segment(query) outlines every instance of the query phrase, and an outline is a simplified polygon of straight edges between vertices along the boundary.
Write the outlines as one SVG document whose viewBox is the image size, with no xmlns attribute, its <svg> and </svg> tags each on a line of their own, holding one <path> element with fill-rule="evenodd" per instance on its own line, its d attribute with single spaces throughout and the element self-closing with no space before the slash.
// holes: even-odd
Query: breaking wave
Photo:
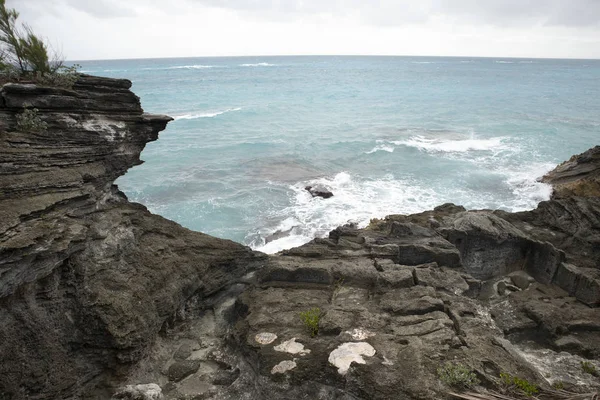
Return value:
<svg viewBox="0 0 600 400">
<path fill-rule="evenodd" d="M 174 117 L 175 121 L 182 120 L 190 120 L 202 118 L 212 118 L 229 112 L 238 111 L 242 109 L 243 108 L 231 108 L 233 109 L 229 109 L 221 111 L 204 113 L 191 114 L 187 114 L 176 116 Z"/>
</svg>

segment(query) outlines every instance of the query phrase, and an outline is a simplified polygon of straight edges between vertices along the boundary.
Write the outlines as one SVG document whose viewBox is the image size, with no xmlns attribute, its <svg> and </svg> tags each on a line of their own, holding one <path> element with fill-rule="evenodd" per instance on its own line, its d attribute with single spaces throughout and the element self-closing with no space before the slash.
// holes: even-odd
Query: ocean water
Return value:
<svg viewBox="0 0 600 400">
<path fill-rule="evenodd" d="M 396 213 L 416 213 L 449 201 L 473 209 L 529 210 L 548 197 L 552 189 L 536 180 L 563 160 L 600 142 L 600 60 L 566 60 L 405 57 L 251 57 L 126 60 L 81 62 L 83 73 L 131 79 L 146 112 L 169 114 L 174 118 L 158 141 L 148 144 L 141 156 L 145 163 L 132 169 L 116 182 L 131 200 L 145 204 L 150 210 L 192 229 L 239 242 L 269 253 L 297 246 L 350 221 L 365 226 L 370 219 Z M 329 199 L 313 198 L 303 188 L 318 183 L 329 187 L 335 195 Z"/>
</svg>

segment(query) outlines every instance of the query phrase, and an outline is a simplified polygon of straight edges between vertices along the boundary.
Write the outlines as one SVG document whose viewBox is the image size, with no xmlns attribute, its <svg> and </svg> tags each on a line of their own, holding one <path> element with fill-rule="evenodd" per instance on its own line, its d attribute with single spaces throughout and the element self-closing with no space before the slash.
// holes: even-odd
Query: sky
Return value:
<svg viewBox="0 0 600 400">
<path fill-rule="evenodd" d="M 600 58 L 600 0 L 7 0 L 6 5 L 17 9 L 21 14 L 21 20 L 26 22 L 68 60 L 259 55 L 403 55 L 548 58 Z"/>
</svg>

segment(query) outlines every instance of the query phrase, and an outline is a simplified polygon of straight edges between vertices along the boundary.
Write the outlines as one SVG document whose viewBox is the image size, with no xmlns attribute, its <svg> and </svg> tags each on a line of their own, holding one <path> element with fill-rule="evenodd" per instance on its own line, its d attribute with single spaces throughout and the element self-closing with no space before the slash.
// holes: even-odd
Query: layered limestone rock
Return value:
<svg viewBox="0 0 600 400">
<path fill-rule="evenodd" d="M 470 211 L 450 203 L 415 215 L 396 215 L 372 222 L 366 230 L 347 225 L 305 245 L 268 257 L 235 243 L 192 232 L 147 211 L 142 205 L 129 203 L 112 182 L 139 161 L 140 151 L 169 122 L 169 117 L 144 115 L 128 81 L 83 76 L 72 91 L 24 85 L 5 85 L 0 92 L 0 350 L 0 399 L 299 399 L 444 399 L 451 390 L 439 377 L 438 369 L 448 363 L 471 369 L 481 383 L 472 390 L 504 390 L 499 375 L 505 373 L 536 383 L 549 399 L 553 384 L 572 392 L 598 391 L 598 379 L 581 368 L 582 361 L 600 370 L 600 283 L 600 205 L 596 189 L 599 164 L 598 147 L 571 159 L 544 178 L 556 187 L 554 197 L 530 212 Z M 17 132 L 15 116 L 26 104 L 37 107 L 49 128 L 46 133 Z M 317 335 L 299 316 L 307 310 L 319 316 Z"/>
<path fill-rule="evenodd" d="M 234 282 L 257 266 L 262 258 L 241 245 L 187 230 L 175 223 L 149 213 L 142 205 L 129 203 L 112 183 L 132 166 L 141 164 L 139 156 L 146 143 L 155 140 L 171 118 L 163 116 L 144 114 L 138 98 L 129 90 L 130 81 L 82 76 L 72 90 L 39 87 L 34 85 L 6 84 L 0 91 L 0 273 L 0 399 L 67 398 L 87 393 L 98 398 L 110 398 L 113 390 L 101 391 L 104 384 L 126 372 L 130 365 L 142 358 L 147 348 L 184 307 L 185 301 L 195 293 L 211 294 Z M 16 129 L 16 116 L 26 106 L 36 107 L 42 120 L 48 124 L 47 131 L 38 133 L 22 132 Z"/>
</svg>

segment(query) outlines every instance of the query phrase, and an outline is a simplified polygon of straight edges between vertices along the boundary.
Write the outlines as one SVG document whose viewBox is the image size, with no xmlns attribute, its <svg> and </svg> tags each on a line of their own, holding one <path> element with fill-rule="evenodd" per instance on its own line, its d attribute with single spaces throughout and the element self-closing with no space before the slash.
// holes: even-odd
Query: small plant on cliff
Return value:
<svg viewBox="0 0 600 400">
<path fill-rule="evenodd" d="M 560 381 L 556 381 L 558 382 L 553 383 L 552 387 L 556 390 L 564 390 L 565 387 L 564 382 Z"/>
<path fill-rule="evenodd" d="M 69 67 L 61 66 L 58 70 L 54 72 L 45 73 L 36 73 L 36 81 L 42 85 L 63 88 L 67 89 L 71 89 L 79 78 L 80 74 L 76 71 L 82 67 L 78 64 L 74 64 L 73 66 Z"/>
<path fill-rule="evenodd" d="M 583 371 L 593 376 L 598 377 L 600 376 L 600 374 L 596 368 L 591 362 L 587 361 L 581 361 L 581 366 Z"/>
<path fill-rule="evenodd" d="M 442 367 L 438 368 L 437 372 L 439 377 L 442 382 L 449 386 L 463 389 L 470 388 L 479 384 L 480 382 L 475 373 L 470 369 L 464 365 L 459 363 L 455 364 L 448 362 Z"/>
<path fill-rule="evenodd" d="M 319 322 L 322 314 L 320 308 L 314 308 L 300 313 L 300 318 L 311 334 L 312 337 L 317 336 L 319 329 Z"/>
<path fill-rule="evenodd" d="M 37 132 L 35 133 L 43 132 L 47 130 L 47 123 L 42 120 L 38 114 L 39 110 L 36 108 L 25 108 L 24 111 L 16 116 L 17 122 L 17 130 L 24 132 Z"/>
<path fill-rule="evenodd" d="M 540 392 L 538 386 L 524 379 L 505 373 L 500 374 L 501 383 L 506 391 L 526 395 L 524 396 L 530 397 Z"/>
</svg>

